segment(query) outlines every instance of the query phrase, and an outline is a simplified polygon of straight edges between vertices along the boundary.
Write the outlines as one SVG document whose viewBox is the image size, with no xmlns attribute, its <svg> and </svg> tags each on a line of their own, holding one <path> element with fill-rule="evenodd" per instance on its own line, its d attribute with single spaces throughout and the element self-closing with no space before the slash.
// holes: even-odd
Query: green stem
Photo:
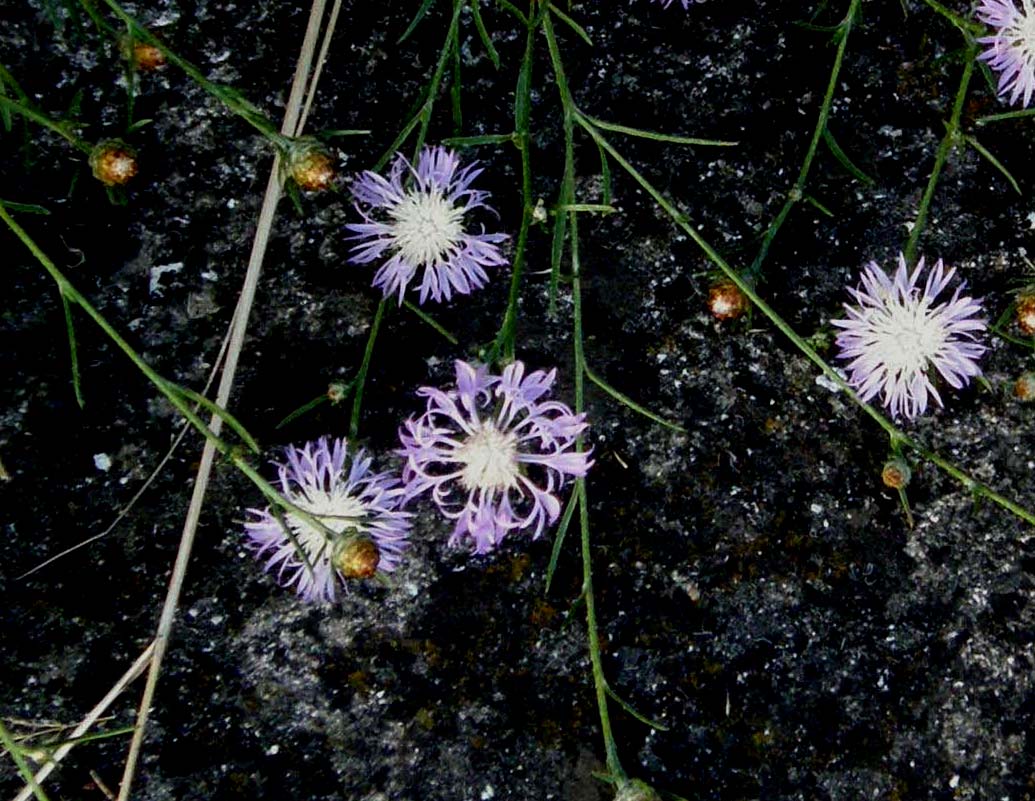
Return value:
<svg viewBox="0 0 1035 801">
<path fill-rule="evenodd" d="M 10 754 L 23 778 L 36 797 L 40 801 L 49 801 L 48 797 L 42 788 L 36 781 L 33 772 L 23 756 L 19 747 L 4 724 L 0 720 L 0 744 Z"/>
<path fill-rule="evenodd" d="M 78 149 L 87 154 L 91 153 L 92 149 L 91 145 L 73 134 L 70 129 L 75 125 L 69 122 L 60 122 L 51 118 L 39 110 L 29 105 L 20 103 L 0 94 L 0 107 L 15 112 L 28 119 L 56 133 Z"/>
<path fill-rule="evenodd" d="M 366 378 L 368 373 L 377 337 L 387 305 L 387 298 L 382 298 L 378 305 L 365 348 L 362 362 L 355 379 L 355 386 L 349 426 L 349 440 L 355 440 L 358 434 L 359 423 Z"/>
<path fill-rule="evenodd" d="M 628 778 L 621 764 L 610 721 L 606 678 L 603 670 L 593 584 L 592 561 L 586 482 L 584 478 L 578 478 L 575 489 L 579 499 L 579 512 L 583 574 L 582 596 L 586 606 L 586 621 L 593 680 L 608 773 L 621 786 Z M 584 347 L 577 212 L 569 211 L 569 215 L 573 310 L 573 344 L 575 367 L 575 412 L 579 414 L 585 412 L 585 384 L 587 369 Z M 564 195 L 574 192 L 574 156 L 573 133 L 575 108 L 568 86 L 550 16 L 543 14 L 542 23 L 563 107 L 565 144 L 564 186 L 562 190 L 562 202 L 570 202 L 572 198 L 564 199 Z M 576 450 L 580 452 L 585 448 L 582 435 L 576 438 Z"/>
<path fill-rule="evenodd" d="M 762 265 L 769 251 L 772 242 L 793 208 L 803 197 L 808 176 L 829 118 L 831 107 L 846 49 L 848 37 L 859 10 L 861 0 L 853 0 L 844 19 L 837 27 L 840 39 L 827 87 L 809 146 L 796 181 L 788 193 L 786 201 L 766 232 L 758 252 L 747 273 L 748 278 L 756 282 L 761 273 Z"/>
<path fill-rule="evenodd" d="M 495 362 L 501 358 L 505 361 L 512 361 L 515 357 L 518 304 L 529 231 L 533 213 L 530 120 L 532 67 L 533 63 L 535 30 L 531 28 L 526 33 L 526 43 L 515 94 L 515 142 L 521 157 L 522 216 L 512 262 L 512 273 L 506 310 L 488 361 Z"/>
<path fill-rule="evenodd" d="M 750 284 L 721 257 L 688 221 L 686 217 L 633 167 L 587 119 L 577 115 L 576 120 L 589 134 L 659 205 L 673 220 L 701 249 L 707 256 L 795 346 L 886 432 L 926 460 L 935 465 L 970 490 L 990 500 L 1026 522 L 1035 525 L 1035 514 L 991 489 L 903 432 L 873 407 L 862 400 L 837 372 L 825 362 L 807 342 L 791 328 L 789 324 L 758 295 Z"/>
<path fill-rule="evenodd" d="M 933 197 L 942 169 L 959 138 L 960 120 L 970 82 L 975 66 L 978 49 L 976 43 L 969 43 L 965 55 L 964 71 L 956 95 L 950 120 L 946 127 L 946 132 L 938 147 L 934 165 L 922 198 L 914 225 L 911 231 L 904 250 L 904 254 L 907 264 L 912 265 L 915 260 L 919 239 L 925 226 Z"/>
</svg>

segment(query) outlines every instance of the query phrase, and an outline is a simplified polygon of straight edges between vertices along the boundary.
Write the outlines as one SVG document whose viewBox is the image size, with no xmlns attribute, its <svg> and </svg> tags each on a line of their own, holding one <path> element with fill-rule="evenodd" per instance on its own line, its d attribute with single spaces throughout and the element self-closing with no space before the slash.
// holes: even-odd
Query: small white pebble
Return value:
<svg viewBox="0 0 1035 801">
<path fill-rule="evenodd" d="M 482 801 L 488 801 L 494 797 L 495 793 L 494 788 L 490 785 L 486 785 L 482 791 L 480 797 Z"/>
<path fill-rule="evenodd" d="M 112 467 L 112 459 L 105 453 L 98 453 L 93 456 L 93 460 L 96 468 L 101 471 L 106 472 Z"/>
</svg>

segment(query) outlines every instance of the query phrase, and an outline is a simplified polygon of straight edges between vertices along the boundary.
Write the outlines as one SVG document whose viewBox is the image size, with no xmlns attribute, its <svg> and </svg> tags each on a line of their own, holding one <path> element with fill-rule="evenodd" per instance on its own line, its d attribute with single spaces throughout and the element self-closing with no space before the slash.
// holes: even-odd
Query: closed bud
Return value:
<svg viewBox="0 0 1035 801">
<path fill-rule="evenodd" d="M 375 543 L 370 539 L 358 536 L 347 536 L 336 545 L 333 557 L 333 563 L 336 569 L 347 578 L 371 578 L 376 574 L 378 565 L 380 561 L 380 553 Z"/>
<path fill-rule="evenodd" d="M 911 477 L 911 471 L 907 463 L 903 459 L 895 457 L 887 461 L 883 467 L 881 476 L 884 484 L 888 487 L 896 490 L 905 488 L 909 484 Z"/>
<path fill-rule="evenodd" d="M 326 396 L 333 405 L 339 403 L 345 398 L 347 388 L 345 384 L 338 382 L 333 382 L 328 385 Z"/>
<path fill-rule="evenodd" d="M 643 781 L 637 779 L 633 779 L 623 783 L 615 796 L 615 801 L 661 801 L 661 798 L 655 790 Z"/>
<path fill-rule="evenodd" d="M 1014 396 L 1020 401 L 1026 403 L 1035 401 L 1035 372 L 1029 371 L 1024 373 L 1019 377 L 1014 385 L 1013 392 Z"/>
<path fill-rule="evenodd" d="M 739 318 L 749 309 L 749 300 L 736 284 L 727 279 L 715 282 L 710 288 L 708 299 L 708 307 L 713 317 L 719 320 L 730 320 Z"/>
<path fill-rule="evenodd" d="M 287 171 L 291 178 L 301 189 L 309 191 L 322 191 L 331 187 L 335 176 L 334 163 L 330 152 L 322 145 L 314 140 L 295 141 L 287 155 Z"/>
<path fill-rule="evenodd" d="M 134 65 L 140 70 L 147 72 L 153 71 L 163 67 L 166 63 L 166 58 L 163 52 L 156 46 L 142 42 L 135 42 L 132 49 L 132 57 Z"/>
<path fill-rule="evenodd" d="M 89 163 L 94 177 L 109 187 L 126 185 L 137 173 L 138 169 L 135 150 L 120 140 L 107 140 L 96 145 L 90 154 Z"/>
<path fill-rule="evenodd" d="M 1018 297 L 1016 305 L 1016 318 L 1018 327 L 1023 334 L 1027 335 L 1035 335 L 1035 292 L 1027 290 Z"/>
</svg>

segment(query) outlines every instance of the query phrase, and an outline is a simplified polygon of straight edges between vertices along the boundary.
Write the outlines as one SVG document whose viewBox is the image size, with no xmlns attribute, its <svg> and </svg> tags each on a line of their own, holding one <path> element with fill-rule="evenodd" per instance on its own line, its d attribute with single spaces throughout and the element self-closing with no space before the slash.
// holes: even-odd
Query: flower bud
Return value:
<svg viewBox="0 0 1035 801">
<path fill-rule="evenodd" d="M 896 457 L 887 461 L 883 467 L 881 475 L 883 483 L 888 487 L 896 490 L 905 488 L 909 484 L 911 477 L 911 471 L 907 463 L 901 458 Z"/>
<path fill-rule="evenodd" d="M 340 403 L 344 398 L 346 394 L 347 386 L 340 382 L 333 382 L 328 385 L 328 388 L 326 394 L 327 399 L 333 404 Z"/>
<path fill-rule="evenodd" d="M 1018 298 L 1016 305 L 1016 318 L 1018 327 L 1023 334 L 1027 335 L 1035 335 L 1035 292 L 1026 289 Z"/>
<path fill-rule="evenodd" d="M 303 140 L 293 144 L 286 157 L 288 174 L 301 189 L 309 191 L 322 191 L 331 187 L 335 176 L 333 160 L 329 151 L 322 145 L 314 140 Z"/>
<path fill-rule="evenodd" d="M 115 139 L 101 142 L 96 145 L 89 156 L 89 162 L 93 175 L 104 184 L 109 187 L 126 185 L 137 173 L 138 169 L 135 150 L 120 140 Z"/>
<path fill-rule="evenodd" d="M 161 50 L 153 45 L 142 42 L 134 42 L 132 50 L 132 60 L 137 69 L 147 72 L 154 71 L 166 65 L 166 56 Z"/>
<path fill-rule="evenodd" d="M 1013 393 L 1018 400 L 1025 403 L 1035 401 L 1035 372 L 1029 371 L 1022 374 L 1014 384 Z"/>
<path fill-rule="evenodd" d="M 721 321 L 736 319 L 743 315 L 749 307 L 749 301 L 742 291 L 731 280 L 725 279 L 713 283 L 709 290 L 708 303 L 709 310 L 716 319 Z"/>
<path fill-rule="evenodd" d="M 347 536 L 336 545 L 332 561 L 335 567 L 345 578 L 370 578 L 375 575 L 380 561 L 380 553 L 375 543 L 369 538 L 358 536 Z"/>
<path fill-rule="evenodd" d="M 623 783 L 619 789 L 615 797 L 615 801 L 661 801 L 661 798 L 655 790 L 643 781 L 637 779 L 633 779 Z"/>
</svg>

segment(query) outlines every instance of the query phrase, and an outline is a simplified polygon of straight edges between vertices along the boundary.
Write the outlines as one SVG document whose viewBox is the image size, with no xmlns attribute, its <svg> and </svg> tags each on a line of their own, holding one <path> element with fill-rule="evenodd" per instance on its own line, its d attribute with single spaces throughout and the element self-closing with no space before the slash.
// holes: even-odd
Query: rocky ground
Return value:
<svg viewBox="0 0 1035 801">
<path fill-rule="evenodd" d="M 605 670 L 616 692 L 667 729 L 653 729 L 613 707 L 617 744 L 627 771 L 685 799 L 979 799 L 1020 801 L 1035 796 L 1035 547 L 1029 526 L 922 462 L 908 490 L 915 527 L 879 479 L 888 438 L 761 316 L 719 324 L 706 310 L 710 262 L 618 167 L 614 167 L 615 214 L 583 219 L 581 238 L 588 362 L 619 389 L 686 430 L 659 427 L 590 387 L 589 411 L 595 460 L 588 489 Z M 208 498 L 134 796 L 138 799 L 320 799 L 433 801 L 608 798 L 588 660 L 577 537 L 568 538 L 551 592 L 543 592 L 552 539 L 514 538 L 488 558 L 444 548 L 448 529 L 430 504 L 419 506 L 414 545 L 392 588 L 361 585 L 335 606 L 305 606 L 260 569 L 243 547 L 244 508 L 263 504 L 252 484 L 221 463 Z M 0 401 L 3 671 L 0 708 L 9 725 L 78 721 L 150 641 L 177 546 L 202 444 L 191 435 L 112 533 L 22 580 L 20 573 L 108 526 L 159 462 L 181 425 L 174 411 L 86 318 L 76 313 L 85 408 L 73 397 L 61 305 L 53 283 L 16 239 L 4 232 Z M 123 206 L 111 204 L 75 149 L 17 116 L 0 135 L 2 199 L 45 206 L 50 216 L 17 215 L 42 248 L 160 374 L 200 390 L 214 362 L 240 287 L 272 155 L 262 138 L 172 66 L 140 78 L 134 115 L 154 122 L 129 136 L 141 163 Z M 800 169 L 836 52 L 827 27 L 840 21 L 848 2 L 702 2 L 689 7 L 627 0 L 573 4 L 568 11 L 593 38 L 593 48 L 558 26 L 575 101 L 593 117 L 673 133 L 739 141 L 735 148 L 684 147 L 612 135 L 612 140 L 731 263 L 748 264 Z M 439 2 L 408 41 L 396 44 L 418 3 L 359 4 L 346 1 L 310 127 L 371 129 L 371 136 L 337 140 L 343 190 L 281 204 L 231 408 L 267 450 L 347 430 L 347 408 L 325 405 L 281 430 L 276 422 L 358 367 L 377 303 L 369 269 L 347 265 L 348 175 L 371 166 L 396 136 L 433 65 L 449 19 Z M 867 260 L 890 264 L 907 237 L 963 70 L 963 35 L 922 3 L 866 2 L 848 45 L 829 126 L 841 147 L 875 183 L 858 182 L 822 147 L 807 192 L 831 213 L 800 203 L 774 241 L 758 292 L 805 337 L 825 333 Z M 920 251 L 956 266 L 996 319 L 1032 272 L 1025 259 L 1034 219 L 1030 120 L 977 126 L 980 116 L 1007 110 L 979 73 L 964 108 L 963 127 L 1012 171 L 1021 195 L 972 147 L 951 156 L 935 196 Z M 0 34 L 0 60 L 36 104 L 53 115 L 77 114 L 91 140 L 124 132 L 127 85 L 117 50 L 73 4 L 37 0 L 10 10 Z M 308 12 L 291 4 L 164 0 L 128 8 L 212 79 L 232 85 L 279 122 Z M 1035 508 L 1035 409 L 1011 398 L 1012 380 L 1031 365 L 1032 349 L 994 337 L 983 364 L 988 383 L 945 394 L 946 406 L 905 429 L 1021 505 Z M 472 358 L 496 333 L 510 275 L 504 269 L 484 292 L 430 310 L 462 343 L 453 347 L 405 309 L 389 312 L 374 356 L 360 438 L 391 469 L 399 422 L 420 409 L 416 386 L 448 383 L 454 358 Z M 485 3 L 484 16 L 503 61 L 495 70 L 467 13 L 462 17 L 463 133 L 508 133 L 523 35 L 506 12 Z M 572 402 L 571 303 L 565 286 L 556 318 L 547 316 L 548 229 L 532 228 L 517 354 L 532 367 L 558 366 L 560 398 Z M 534 194 L 555 199 L 563 145 L 546 44 L 540 40 L 533 78 Z M 77 747 L 48 784 L 51 799 L 102 799 L 94 777 L 117 786 L 128 742 L 122 737 Z M 521 208 L 518 153 L 510 146 L 478 148 L 501 229 L 516 234 Z M 579 202 L 600 202 L 599 157 L 591 142 L 579 139 Z M 132 724 L 140 683 L 113 705 L 106 729 Z M 453 133 L 448 97 L 440 99 L 430 141 Z M 8 760 L 0 777 L 9 798 L 21 786 Z"/>
</svg>

